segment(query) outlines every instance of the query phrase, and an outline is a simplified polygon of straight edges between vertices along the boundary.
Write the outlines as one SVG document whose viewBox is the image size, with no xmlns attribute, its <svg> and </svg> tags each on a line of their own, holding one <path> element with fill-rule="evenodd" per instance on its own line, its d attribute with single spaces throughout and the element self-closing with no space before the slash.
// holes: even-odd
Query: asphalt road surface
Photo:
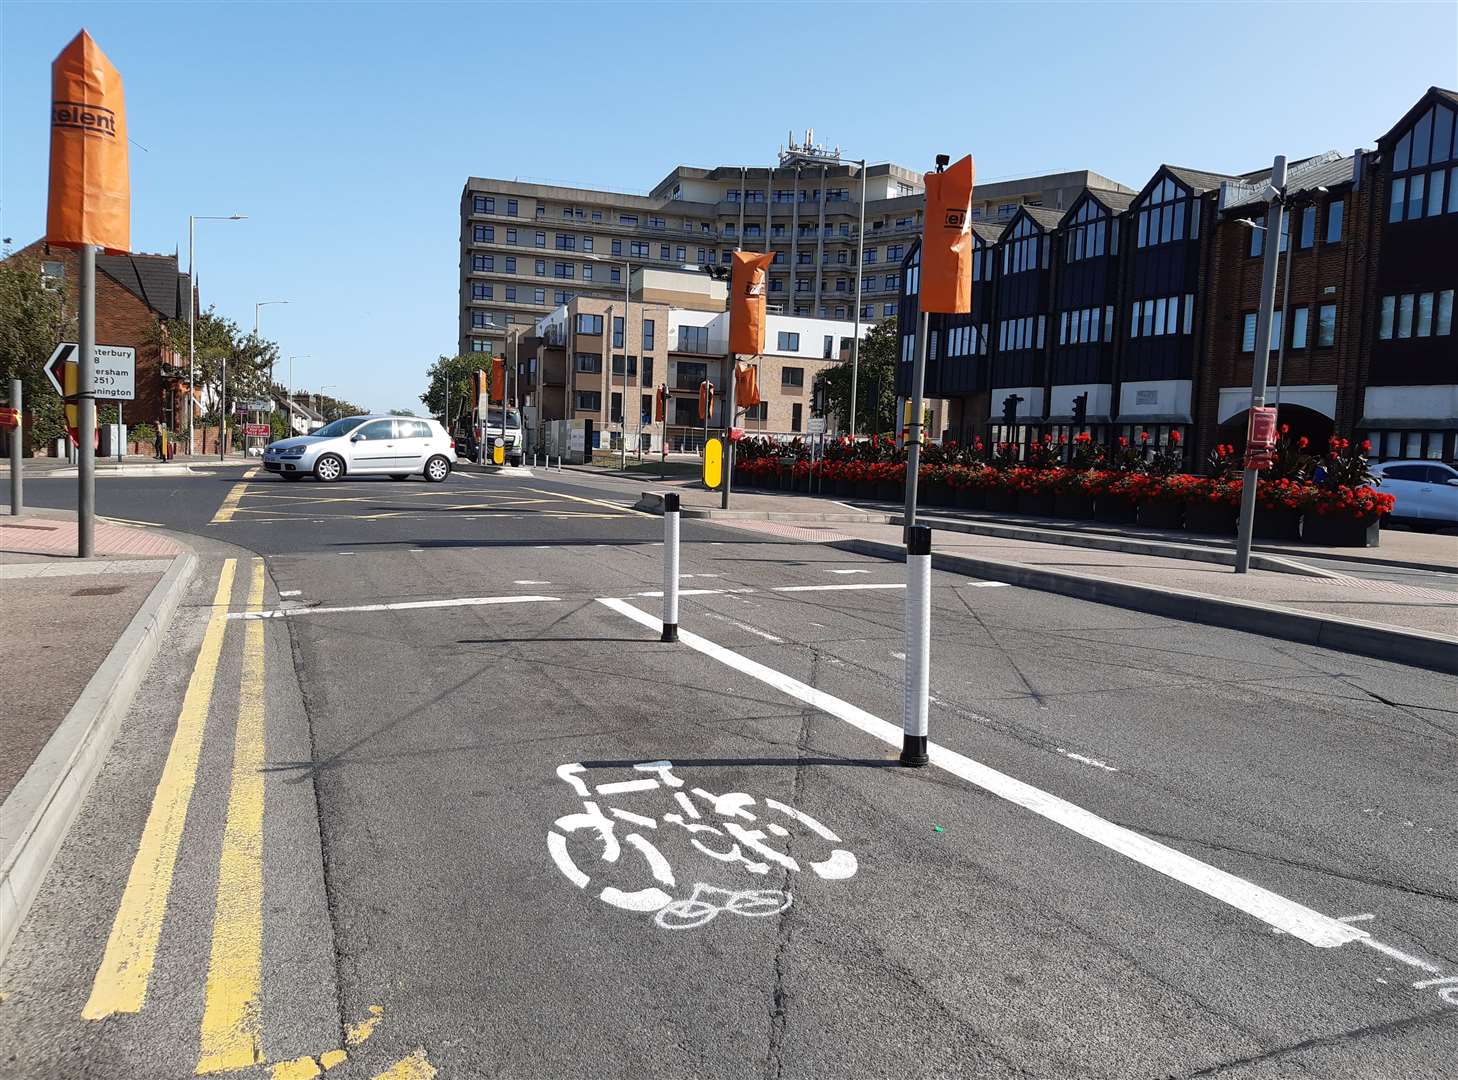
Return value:
<svg viewBox="0 0 1458 1080">
<path fill-rule="evenodd" d="M 934 575 L 930 768 L 898 768 L 905 567 L 806 542 L 799 529 L 683 523 L 681 642 L 659 642 L 662 521 L 627 509 L 633 488 L 564 476 L 291 484 L 237 474 L 99 482 L 100 512 L 185 533 L 203 557 L 187 603 L 0 974 L 0 1073 L 7 1077 L 430 1077 L 1308 1077 L 1372 1080 L 1452 1077 L 1458 1054 L 1458 820 L 1454 804 L 1458 682 L 1435 673 L 941 573 Z M 34 505 L 70 505 L 75 481 L 35 480 L 26 493 Z"/>
</svg>

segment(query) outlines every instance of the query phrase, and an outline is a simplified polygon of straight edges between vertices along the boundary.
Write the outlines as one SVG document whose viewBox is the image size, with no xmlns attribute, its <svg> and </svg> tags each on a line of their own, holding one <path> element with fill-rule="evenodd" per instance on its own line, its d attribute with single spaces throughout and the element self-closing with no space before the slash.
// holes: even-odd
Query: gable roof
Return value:
<svg viewBox="0 0 1458 1080">
<path fill-rule="evenodd" d="M 1292 164 L 1288 169 L 1286 191 L 1290 194 L 1312 191 L 1319 187 L 1329 188 L 1353 182 L 1357 166 L 1355 155 L 1343 156 L 1336 150 Z M 1221 209 L 1225 211 L 1258 205 L 1264 208 L 1265 202 L 1262 193 L 1271 176 L 1271 170 L 1267 169 L 1236 181 L 1230 182 L 1221 189 Z"/>
<path fill-rule="evenodd" d="M 1113 214 L 1121 213 L 1131 205 L 1137 193 L 1094 188 L 1088 188 L 1087 193 Z"/>
<path fill-rule="evenodd" d="M 1432 85 L 1422 96 L 1386 133 L 1379 137 L 1377 141 L 1380 146 L 1393 142 L 1400 132 L 1420 118 L 1422 112 L 1435 101 L 1440 101 L 1458 110 L 1458 92 Z"/>
<path fill-rule="evenodd" d="M 974 220 L 972 224 L 972 230 L 974 234 L 988 244 L 995 244 L 1001 236 L 1006 226 L 1004 224 L 979 220 Z"/>
<path fill-rule="evenodd" d="M 186 317 L 189 294 L 188 276 L 178 270 L 177 256 L 134 254 L 116 256 L 97 254 L 96 267 L 141 300 L 154 312 L 166 320 Z"/>
<path fill-rule="evenodd" d="M 1044 232 L 1052 231 L 1058 227 L 1064 215 L 1063 211 L 1037 206 L 1023 204 L 1006 224 L 1006 229 L 1010 231 L 1018 216 L 1026 215 Z"/>
<path fill-rule="evenodd" d="M 1234 175 L 1210 172 L 1165 164 L 1160 168 L 1172 175 L 1197 195 L 1216 189 L 1224 182 L 1238 178 Z M 1157 169 L 1155 177 L 1160 173 Z"/>
</svg>

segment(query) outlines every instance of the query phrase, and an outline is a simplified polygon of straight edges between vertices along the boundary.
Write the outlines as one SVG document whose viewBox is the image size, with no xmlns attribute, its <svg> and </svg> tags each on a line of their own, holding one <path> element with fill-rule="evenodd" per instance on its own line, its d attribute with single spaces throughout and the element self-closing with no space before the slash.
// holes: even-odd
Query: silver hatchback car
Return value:
<svg viewBox="0 0 1458 1080">
<path fill-rule="evenodd" d="M 448 477 L 457 460 L 453 441 L 437 421 L 422 418 L 367 415 L 347 417 L 331 422 L 310 435 L 278 440 L 264 448 L 263 467 L 285 480 L 298 480 L 310 473 L 322 482 L 333 482 L 346 475 L 388 475 L 397 480 L 422 474 L 429 482 L 442 482 Z"/>
</svg>

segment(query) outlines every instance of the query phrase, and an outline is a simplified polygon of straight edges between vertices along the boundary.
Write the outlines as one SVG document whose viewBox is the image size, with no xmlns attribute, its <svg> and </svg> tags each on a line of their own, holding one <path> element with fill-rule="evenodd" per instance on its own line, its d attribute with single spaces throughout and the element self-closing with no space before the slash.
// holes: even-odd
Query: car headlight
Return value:
<svg viewBox="0 0 1458 1080">
<path fill-rule="evenodd" d="M 279 457 L 290 458 L 299 458 L 303 456 L 304 452 L 304 448 L 291 448 L 278 451 Z"/>
</svg>

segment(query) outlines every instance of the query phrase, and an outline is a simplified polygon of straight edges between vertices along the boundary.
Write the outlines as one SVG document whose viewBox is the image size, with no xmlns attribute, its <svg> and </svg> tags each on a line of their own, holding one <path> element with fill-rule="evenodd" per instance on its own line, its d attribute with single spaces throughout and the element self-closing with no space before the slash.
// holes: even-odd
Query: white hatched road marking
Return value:
<svg viewBox="0 0 1458 1080">
<path fill-rule="evenodd" d="M 256 611 L 229 612 L 227 618 L 231 620 L 249 620 L 366 612 L 375 612 L 547 602 L 558 602 L 560 597 L 531 595 L 472 597 L 328 607 L 304 607 Z"/>
</svg>

